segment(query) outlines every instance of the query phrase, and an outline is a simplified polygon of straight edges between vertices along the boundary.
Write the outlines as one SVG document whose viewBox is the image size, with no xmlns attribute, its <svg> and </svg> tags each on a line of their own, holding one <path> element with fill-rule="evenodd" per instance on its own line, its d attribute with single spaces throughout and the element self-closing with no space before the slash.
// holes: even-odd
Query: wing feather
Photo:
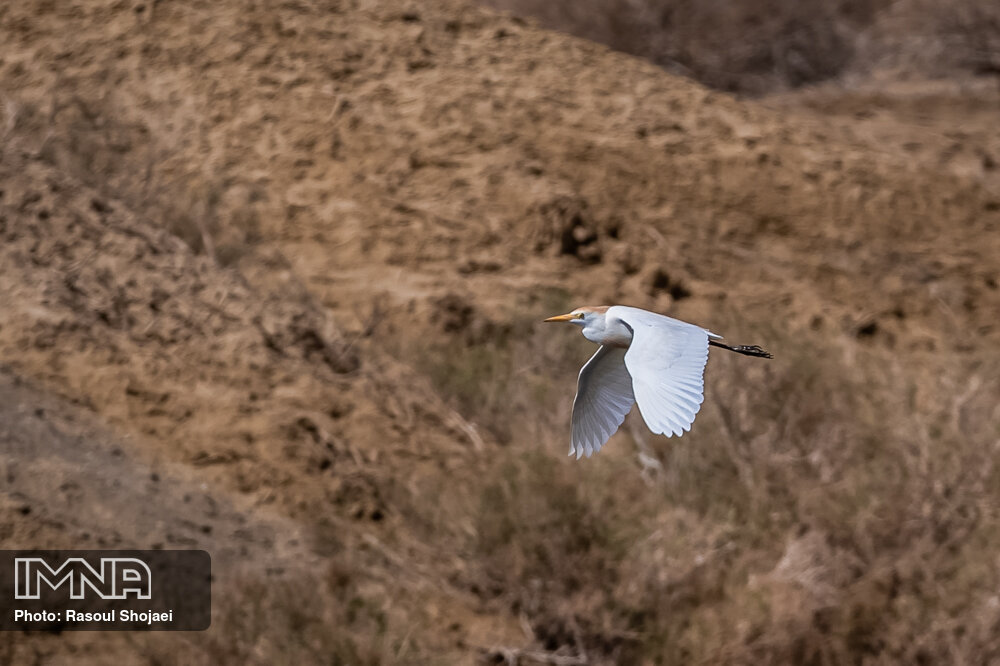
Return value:
<svg viewBox="0 0 1000 666">
<path fill-rule="evenodd" d="M 658 314 L 625 306 L 612 306 L 607 313 L 607 317 L 615 317 L 632 329 L 633 339 L 624 356 L 624 364 L 632 379 L 632 390 L 641 414 L 650 430 L 657 434 L 681 436 L 685 431 L 689 431 L 704 399 L 704 370 L 708 356 L 708 336 L 718 337 L 705 329 Z"/>
<path fill-rule="evenodd" d="M 633 383 L 625 364 L 626 350 L 605 345 L 601 347 L 581 369 L 579 374 L 577 394 L 573 405 L 572 428 L 570 455 L 576 454 L 578 459 L 582 456 L 590 456 L 601 448 L 620 426 L 635 401 L 633 394 Z"/>
</svg>

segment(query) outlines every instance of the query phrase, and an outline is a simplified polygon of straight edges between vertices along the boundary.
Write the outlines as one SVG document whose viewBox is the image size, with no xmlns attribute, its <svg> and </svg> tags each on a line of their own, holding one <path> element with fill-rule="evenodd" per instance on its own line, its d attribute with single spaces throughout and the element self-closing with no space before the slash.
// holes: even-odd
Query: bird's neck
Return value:
<svg viewBox="0 0 1000 666">
<path fill-rule="evenodd" d="M 594 322 L 583 329 L 583 335 L 589 340 L 598 344 L 626 348 L 628 348 L 632 340 L 632 331 L 620 321 L 616 319 L 606 319 L 602 322 Z"/>
</svg>

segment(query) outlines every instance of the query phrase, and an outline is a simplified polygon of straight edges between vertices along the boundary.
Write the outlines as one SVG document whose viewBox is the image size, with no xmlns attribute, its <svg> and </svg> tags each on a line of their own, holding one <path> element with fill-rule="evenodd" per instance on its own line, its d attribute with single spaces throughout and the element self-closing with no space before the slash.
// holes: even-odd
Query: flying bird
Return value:
<svg viewBox="0 0 1000 666">
<path fill-rule="evenodd" d="M 637 403 L 645 423 L 654 434 L 680 435 L 689 430 L 703 401 L 703 375 L 710 345 L 748 356 L 772 358 L 771 354 L 757 346 L 730 346 L 713 339 L 722 337 L 701 327 L 634 307 L 616 305 L 578 308 L 567 314 L 547 318 L 544 322 L 567 322 L 581 326 L 584 337 L 602 346 L 580 370 L 576 397 L 573 405 L 570 455 L 589 457 L 600 449 L 621 425 L 633 404 Z"/>
</svg>

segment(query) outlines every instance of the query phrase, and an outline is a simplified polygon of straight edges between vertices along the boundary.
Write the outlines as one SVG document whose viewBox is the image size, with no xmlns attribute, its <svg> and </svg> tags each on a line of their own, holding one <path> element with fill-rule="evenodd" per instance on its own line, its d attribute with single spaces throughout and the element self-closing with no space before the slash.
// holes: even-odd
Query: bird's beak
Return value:
<svg viewBox="0 0 1000 666">
<path fill-rule="evenodd" d="M 548 318 L 542 321 L 547 322 L 561 322 L 572 321 L 578 318 L 576 314 L 569 313 Z"/>
</svg>

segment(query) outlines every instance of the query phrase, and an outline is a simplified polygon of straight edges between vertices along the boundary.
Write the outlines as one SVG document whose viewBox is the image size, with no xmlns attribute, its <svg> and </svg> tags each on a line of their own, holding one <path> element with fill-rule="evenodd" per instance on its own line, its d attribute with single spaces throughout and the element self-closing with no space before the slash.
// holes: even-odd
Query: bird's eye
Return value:
<svg viewBox="0 0 1000 666">
<path fill-rule="evenodd" d="M 585 318 L 585 314 L 581 312 L 577 313 L 575 313 L 575 318 L 577 319 L 581 319 L 581 320 Z"/>
</svg>

